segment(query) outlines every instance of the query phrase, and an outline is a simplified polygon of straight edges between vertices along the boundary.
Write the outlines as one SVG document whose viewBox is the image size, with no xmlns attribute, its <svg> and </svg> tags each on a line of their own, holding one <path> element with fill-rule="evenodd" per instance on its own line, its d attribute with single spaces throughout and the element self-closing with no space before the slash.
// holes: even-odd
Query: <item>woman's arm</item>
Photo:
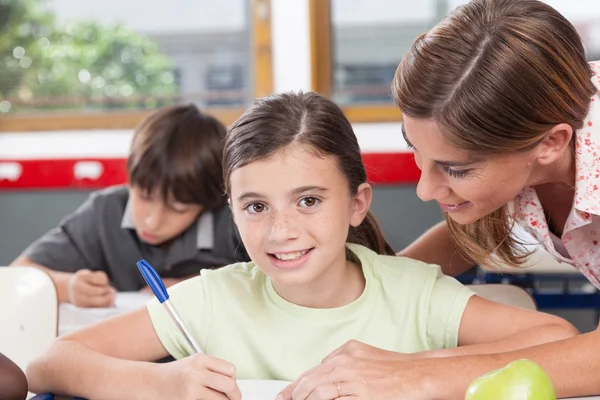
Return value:
<svg viewBox="0 0 600 400">
<path fill-rule="evenodd" d="M 422 261 L 426 263 L 440 265 L 445 275 L 456 276 L 470 269 L 474 264 L 471 260 L 467 260 L 461 256 L 452 241 L 448 228 L 447 223 L 443 221 L 432 227 L 411 244 L 401 251 L 396 254 L 402 256 Z"/>
<path fill-rule="evenodd" d="M 505 353 L 446 358 L 439 360 L 419 360 L 408 368 L 431 368 L 432 378 L 428 383 L 440 399 L 462 399 L 469 384 L 476 378 L 492 370 L 500 368 L 517 359 L 530 359 L 539 364 L 549 375 L 553 383 L 558 397 L 568 397 L 592 395 L 600 395 L 600 379 L 598 372 L 600 365 L 600 352 L 596 351 L 600 346 L 600 333 L 598 329 L 593 332 L 562 340 L 539 345 Z M 449 369 L 457 372 L 452 376 L 436 381 L 435 377 L 443 376 Z"/>
<path fill-rule="evenodd" d="M 457 400 L 464 399 L 467 388 L 474 379 L 488 372 L 505 366 L 514 360 L 529 359 L 537 363 L 549 374 L 558 397 L 570 397 L 600 394 L 600 352 L 596 351 L 600 346 L 600 330 L 553 342 L 504 353 L 421 359 L 409 361 L 362 357 L 343 353 L 327 359 L 320 365 L 302 376 L 282 392 L 281 400 L 306 400 L 311 393 L 311 400 L 329 400 L 335 397 L 336 388 L 332 382 L 337 382 L 343 391 L 350 390 L 354 393 L 352 398 L 358 400 L 384 400 L 392 398 L 396 400 Z"/>
<path fill-rule="evenodd" d="M 191 399 L 203 398 L 212 399 L 241 399 L 234 377 L 236 368 L 229 363 L 203 355 L 195 355 L 182 360 L 164 364 L 152 363 L 168 355 L 156 334 L 146 308 L 141 309 L 109 319 L 83 330 L 61 337 L 55 342 L 47 353 L 30 364 L 27 369 L 27 377 L 32 391 L 38 393 L 43 392 L 91 398 L 130 399 L 162 399 L 166 398 Z"/>
</svg>

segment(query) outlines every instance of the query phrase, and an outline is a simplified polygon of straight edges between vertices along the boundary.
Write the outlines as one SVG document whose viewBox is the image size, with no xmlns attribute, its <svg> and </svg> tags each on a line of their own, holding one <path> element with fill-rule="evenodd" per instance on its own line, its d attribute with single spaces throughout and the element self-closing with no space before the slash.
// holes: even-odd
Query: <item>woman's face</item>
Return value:
<svg viewBox="0 0 600 400">
<path fill-rule="evenodd" d="M 435 200 L 446 213 L 456 222 L 462 224 L 469 224 L 500 208 L 516 197 L 524 188 L 532 184 L 535 155 L 533 151 L 508 153 L 483 156 L 471 154 L 463 150 L 458 149 L 447 142 L 435 121 L 419 119 L 404 116 L 403 133 L 409 147 L 414 148 L 415 160 L 422 173 L 417 188 L 417 194 L 422 201 Z"/>
</svg>

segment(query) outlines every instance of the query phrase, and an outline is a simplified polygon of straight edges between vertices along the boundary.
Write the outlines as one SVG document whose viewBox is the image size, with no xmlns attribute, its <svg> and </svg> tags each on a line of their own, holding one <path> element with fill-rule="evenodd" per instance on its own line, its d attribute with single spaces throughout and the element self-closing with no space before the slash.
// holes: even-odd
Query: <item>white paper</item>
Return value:
<svg viewBox="0 0 600 400">
<path fill-rule="evenodd" d="M 238 385 L 241 391 L 243 400 L 274 400 L 281 390 L 282 390 L 291 382 L 271 380 L 239 380 Z"/>
<path fill-rule="evenodd" d="M 113 316 L 142 307 L 153 298 L 153 294 L 142 292 L 119 292 L 116 297 L 114 306 L 106 308 L 81 308 L 69 303 L 61 303 L 59 307 L 59 335 L 63 335 L 70 332 L 86 327 L 94 323 Z"/>
</svg>

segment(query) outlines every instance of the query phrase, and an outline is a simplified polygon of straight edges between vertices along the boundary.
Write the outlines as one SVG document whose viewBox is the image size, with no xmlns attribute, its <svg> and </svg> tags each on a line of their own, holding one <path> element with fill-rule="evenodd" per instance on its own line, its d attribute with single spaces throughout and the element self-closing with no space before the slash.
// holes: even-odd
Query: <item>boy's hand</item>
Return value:
<svg viewBox="0 0 600 400">
<path fill-rule="evenodd" d="M 203 354 L 196 354 L 171 363 L 160 364 L 157 376 L 158 383 L 156 386 L 155 399 L 205 400 L 241 400 L 241 393 L 236 381 L 236 370 L 234 365 L 226 361 Z"/>
<path fill-rule="evenodd" d="M 68 283 L 68 292 L 69 302 L 80 307 L 109 307 L 113 305 L 117 291 L 111 286 L 107 274 L 103 271 L 93 271 L 86 269 L 82 269 L 73 274 Z"/>
</svg>

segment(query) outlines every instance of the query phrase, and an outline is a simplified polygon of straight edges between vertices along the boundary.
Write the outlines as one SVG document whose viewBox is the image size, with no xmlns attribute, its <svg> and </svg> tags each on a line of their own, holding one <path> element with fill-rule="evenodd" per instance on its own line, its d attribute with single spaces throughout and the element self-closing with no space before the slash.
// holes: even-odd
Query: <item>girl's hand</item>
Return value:
<svg viewBox="0 0 600 400">
<path fill-rule="evenodd" d="M 196 354 L 177 361 L 157 365 L 157 382 L 148 382 L 156 388 L 154 399 L 160 400 L 167 399 L 194 400 L 241 400 L 241 393 L 236 381 L 235 366 L 229 362 L 203 354 Z"/>
</svg>

